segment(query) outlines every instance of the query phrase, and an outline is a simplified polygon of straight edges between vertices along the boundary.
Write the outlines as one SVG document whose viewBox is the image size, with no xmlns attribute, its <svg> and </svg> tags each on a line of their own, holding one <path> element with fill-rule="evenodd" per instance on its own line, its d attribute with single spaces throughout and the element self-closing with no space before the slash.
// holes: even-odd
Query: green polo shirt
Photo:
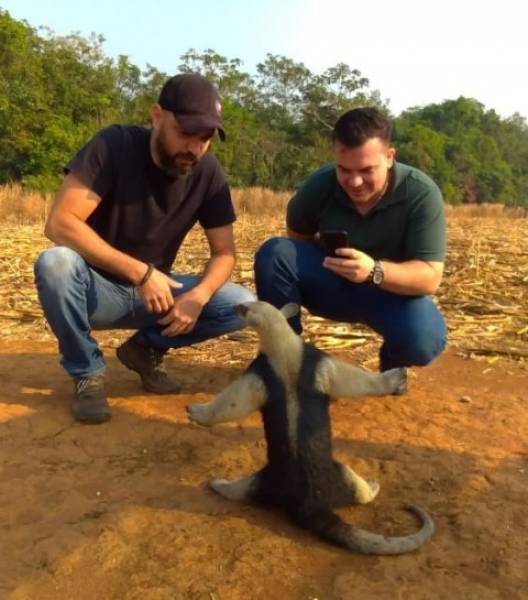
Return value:
<svg viewBox="0 0 528 600">
<path fill-rule="evenodd" d="M 353 203 L 338 183 L 334 164 L 324 166 L 307 179 L 289 202 L 287 212 L 287 224 L 290 229 L 301 234 L 312 235 L 325 230 L 338 229 L 348 231 L 348 246 L 361 250 L 376 259 L 385 259 L 397 262 L 415 259 L 430 261 L 443 261 L 446 253 L 446 230 L 444 205 L 440 189 L 427 175 L 412 167 L 395 162 L 393 180 L 388 190 L 376 205 L 365 215 L 361 215 L 354 207 Z"/>
</svg>

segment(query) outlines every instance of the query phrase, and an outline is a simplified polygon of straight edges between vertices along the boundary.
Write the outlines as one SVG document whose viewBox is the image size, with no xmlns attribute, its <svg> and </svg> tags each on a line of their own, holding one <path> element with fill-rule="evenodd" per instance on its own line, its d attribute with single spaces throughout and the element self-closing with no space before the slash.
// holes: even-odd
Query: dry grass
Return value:
<svg viewBox="0 0 528 600">
<path fill-rule="evenodd" d="M 0 223 L 23 225 L 45 222 L 52 200 L 52 194 L 43 194 L 27 191 L 17 184 L 11 184 L 0 187 Z M 232 193 L 233 201 L 238 215 L 242 218 L 248 216 L 263 217 L 280 217 L 285 214 L 286 205 L 293 192 L 277 192 L 263 187 L 249 187 L 245 188 L 233 188 Z M 447 217 L 514 218 L 528 217 L 528 209 L 519 207 L 507 207 L 501 204 L 486 203 L 479 205 L 468 205 L 456 206 L 446 205 Z"/>
<path fill-rule="evenodd" d="M 0 187 L 0 223 L 15 225 L 25 225 L 42 223 L 46 220 L 52 201 L 52 194 L 45 195 L 35 192 L 29 192 L 17 184 L 11 184 Z M 288 192 L 275 192 L 269 189 L 260 187 L 251 187 L 247 188 L 236 188 L 232 190 L 233 201 L 238 214 L 241 218 L 247 215 L 266 216 L 266 217 L 283 215 L 288 200 L 292 194 Z"/>
<path fill-rule="evenodd" d="M 481 218 L 521 218 L 528 217 L 528 209 L 521 207 L 508 207 L 502 204 L 494 203 L 484 203 L 482 204 L 458 205 L 459 206 L 446 205 L 446 213 L 448 217 L 455 217 L 460 218 L 464 217 Z"/>
<path fill-rule="evenodd" d="M 286 205 L 292 194 L 289 192 L 275 192 L 269 189 L 260 187 L 251 187 L 249 188 L 238 188 L 233 190 L 232 194 L 235 207 L 238 215 L 242 217 L 246 215 L 263 216 L 281 216 L 285 214 Z"/>
<path fill-rule="evenodd" d="M 51 195 L 43 195 L 39 193 L 25 191 L 19 184 L 8 184 L 10 185 L 0 186 L 0 222 L 17 225 L 26 225 L 36 223 L 42 223 L 46 220 L 51 202 Z"/>
<path fill-rule="evenodd" d="M 448 321 L 450 345 L 466 355 L 479 356 L 490 362 L 500 361 L 504 357 L 513 358 L 528 365 L 528 219 L 519 218 L 519 212 L 496 206 L 447 208 L 449 249 L 445 277 L 437 298 L 438 302 Z M 41 234 L 45 211 L 41 196 L 25 196 L 17 186 L 0 189 L 0 287 L 0 338 L 33 339 L 54 339 L 43 318 L 34 287 L 32 265 L 38 254 L 50 244 Z M 284 235 L 284 210 L 289 194 L 277 194 L 258 188 L 235 190 L 234 196 L 239 216 L 235 229 L 239 258 L 233 280 L 253 288 L 252 262 L 254 253 L 261 243 L 273 235 Z M 379 337 L 367 328 L 340 323 L 334 323 L 305 315 L 306 336 L 323 348 L 351 352 L 353 360 L 371 368 L 376 366 Z M 212 341 L 193 348 L 178 351 L 178 355 L 205 362 L 237 364 L 248 359 L 254 353 L 254 344 L 226 341 L 219 356 L 218 344 Z M 199 228 L 194 228 L 187 238 L 175 263 L 175 271 L 199 273 L 208 255 L 204 237 Z M 96 333 L 103 346 L 116 346 L 126 334 L 122 332 Z M 246 332 L 231 336 L 232 340 L 252 341 L 252 336 Z M 17 207 L 17 197 L 23 204 Z"/>
</svg>

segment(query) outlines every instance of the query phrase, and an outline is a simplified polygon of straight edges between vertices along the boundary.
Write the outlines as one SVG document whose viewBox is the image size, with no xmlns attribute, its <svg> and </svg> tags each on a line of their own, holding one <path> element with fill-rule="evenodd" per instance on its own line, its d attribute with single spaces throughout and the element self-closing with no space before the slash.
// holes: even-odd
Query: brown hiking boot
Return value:
<svg viewBox="0 0 528 600">
<path fill-rule="evenodd" d="M 120 346 L 116 352 L 117 357 L 121 363 L 129 369 L 139 374 L 143 383 L 143 387 L 146 391 L 158 394 L 173 394 L 178 393 L 181 389 L 181 385 L 169 378 L 163 365 L 164 351 L 152 347 L 139 345 L 132 337 Z"/>
<path fill-rule="evenodd" d="M 104 374 L 96 375 L 78 378 L 74 378 L 75 393 L 72 403 L 72 412 L 75 419 L 83 423 L 96 424 L 104 422 L 111 418 L 111 412 L 107 400 L 104 388 Z"/>
</svg>

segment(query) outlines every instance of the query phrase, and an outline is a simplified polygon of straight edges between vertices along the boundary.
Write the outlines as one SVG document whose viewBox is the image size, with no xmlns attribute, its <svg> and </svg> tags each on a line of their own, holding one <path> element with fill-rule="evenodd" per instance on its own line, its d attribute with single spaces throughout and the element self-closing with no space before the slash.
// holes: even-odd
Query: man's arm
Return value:
<svg viewBox="0 0 528 600">
<path fill-rule="evenodd" d="M 204 230 L 210 249 L 210 258 L 205 267 L 204 273 L 200 282 L 194 289 L 197 293 L 201 294 L 205 300 L 204 304 L 208 302 L 212 296 L 230 277 L 233 271 L 235 264 L 235 247 L 233 231 L 233 226 L 231 224 L 223 226 Z"/>
<path fill-rule="evenodd" d="M 57 244 L 66 246 L 78 252 L 89 264 L 100 268 L 134 284 L 138 285 L 146 273 L 148 265 L 114 248 L 100 237 L 86 222 L 102 199 L 73 174 L 68 173 L 56 197 L 45 226 L 45 234 L 49 239 Z M 171 287 L 178 288 L 182 286 L 160 271 L 154 269 L 147 282 L 138 289 L 144 304 L 149 312 L 163 312 L 169 309 L 173 303 Z"/>
<path fill-rule="evenodd" d="M 431 182 L 427 186 L 422 185 L 412 192 L 413 206 L 408 215 L 405 228 L 406 232 L 403 242 L 403 256 L 408 257 L 404 260 L 396 261 L 381 258 L 380 262 L 384 272 L 383 280 L 379 287 L 390 292 L 402 295 L 426 295 L 436 293 L 442 279 L 446 244 L 445 215 L 442 196 L 438 187 Z M 374 266 L 374 259 L 362 251 L 352 248 L 337 250 L 338 258 L 327 257 L 324 262 L 324 266 L 353 282 L 361 283 L 366 281 Z"/>
<path fill-rule="evenodd" d="M 436 261 L 411 260 L 399 263 L 387 261 L 381 261 L 384 272 L 384 280 L 380 287 L 391 292 L 403 295 L 420 295 L 433 294 L 437 291 L 443 275 L 444 263 Z M 350 260 L 344 256 L 338 259 L 325 258 L 324 265 L 340 275 L 354 282 L 363 282 L 368 278 L 375 261 L 369 256 L 357 250 L 353 250 L 354 259 Z M 287 234 L 289 238 L 313 243 L 317 242 L 317 235 L 307 235 L 298 233 L 287 227 Z"/>
<path fill-rule="evenodd" d="M 57 194 L 45 226 L 45 234 L 49 239 L 57 244 L 66 246 L 76 251 L 90 264 L 131 282 L 136 285 L 142 278 L 145 273 L 146 267 L 144 263 L 117 250 L 102 239 L 86 222 L 102 199 L 73 174 L 69 173 L 65 178 L 62 185 Z"/>
<path fill-rule="evenodd" d="M 327 168 L 325 173 L 318 172 L 309 177 L 300 187 L 291 198 L 288 203 L 286 211 L 286 220 L 287 236 L 292 239 L 315 243 L 318 241 L 319 220 L 321 212 L 329 197 L 329 186 L 333 177 Z"/>
<path fill-rule="evenodd" d="M 287 237 L 291 239 L 304 241 L 308 242 L 315 243 L 316 239 L 316 234 L 302 234 L 295 231 L 287 227 Z"/>
<path fill-rule="evenodd" d="M 412 260 L 398 263 L 381 260 L 381 264 L 384 270 L 384 279 L 380 287 L 385 290 L 402 295 L 423 295 L 436 293 L 442 279 L 444 267 L 444 263 L 437 261 Z"/>
<path fill-rule="evenodd" d="M 175 298 L 172 308 L 158 323 L 165 326 L 161 333 L 166 336 L 173 336 L 188 333 L 193 329 L 203 308 L 218 289 L 229 279 L 235 264 L 235 248 L 233 232 L 233 226 L 229 225 L 204 230 L 210 249 L 210 258 L 207 263 L 201 280 L 195 287 Z"/>
<path fill-rule="evenodd" d="M 440 285 L 443 273 L 444 263 L 439 261 L 427 261 L 415 259 L 398 263 L 384 260 L 380 261 L 384 271 L 384 279 L 379 287 L 385 290 L 402 295 L 419 295 L 434 294 Z M 361 251 L 351 248 L 337 250 L 339 258 L 326 257 L 323 264 L 332 271 L 355 283 L 362 283 L 366 281 L 374 265 L 374 259 Z"/>
</svg>

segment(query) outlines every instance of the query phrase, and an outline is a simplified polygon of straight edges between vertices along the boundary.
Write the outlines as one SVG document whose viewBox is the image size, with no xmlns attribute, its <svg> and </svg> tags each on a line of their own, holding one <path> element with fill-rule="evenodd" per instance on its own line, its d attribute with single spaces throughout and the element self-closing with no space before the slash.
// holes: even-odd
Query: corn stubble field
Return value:
<svg viewBox="0 0 528 600">
<path fill-rule="evenodd" d="M 528 357 L 528 232 L 526 212 L 521 209 L 506 209 L 500 205 L 447 207 L 448 223 L 448 254 L 444 279 L 436 298 L 448 321 L 450 346 L 462 354 L 495 363 L 504 358 L 514 359 L 525 365 Z M 43 318 L 34 287 L 32 265 L 39 253 L 52 244 L 43 236 L 43 226 L 51 200 L 34 193 L 26 193 L 17 185 L 0 188 L 0 338 L 43 340 L 54 339 Z M 254 253 L 261 243 L 270 237 L 284 234 L 284 212 L 289 195 L 260 188 L 235 189 L 233 195 L 238 217 L 235 227 L 238 255 L 238 261 L 233 280 L 253 288 L 252 262 Z M 350 349 L 356 361 L 371 369 L 376 367 L 379 340 L 376 334 L 361 326 L 329 322 L 305 314 L 305 335 L 320 347 L 338 350 Z M 174 265 L 175 271 L 199 273 L 208 255 L 205 240 L 199 228 L 194 228 L 187 238 Z M 221 356 L 212 347 L 213 341 L 178 353 L 182 358 L 187 354 L 205 361 L 226 361 L 230 364 L 237 364 L 253 355 L 254 344 L 225 345 L 226 354 Z M 126 332 L 97 333 L 103 347 L 119 345 Z M 242 341 L 253 338 L 249 331 L 231 336 L 233 340 Z"/>
</svg>

